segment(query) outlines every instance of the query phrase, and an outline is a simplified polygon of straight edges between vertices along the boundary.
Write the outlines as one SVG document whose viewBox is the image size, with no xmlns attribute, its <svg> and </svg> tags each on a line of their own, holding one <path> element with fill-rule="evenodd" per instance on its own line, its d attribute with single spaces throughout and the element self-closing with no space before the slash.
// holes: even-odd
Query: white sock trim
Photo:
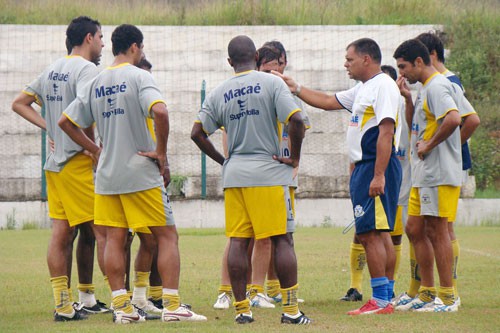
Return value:
<svg viewBox="0 0 500 333">
<path fill-rule="evenodd" d="M 174 295 L 179 295 L 178 289 L 173 289 L 163 288 L 163 294 Z"/>
</svg>

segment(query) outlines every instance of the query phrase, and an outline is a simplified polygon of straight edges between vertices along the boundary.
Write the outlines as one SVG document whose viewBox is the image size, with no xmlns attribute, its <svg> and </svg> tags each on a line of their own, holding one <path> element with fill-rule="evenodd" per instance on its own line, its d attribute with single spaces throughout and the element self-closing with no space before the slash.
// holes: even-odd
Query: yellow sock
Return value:
<svg viewBox="0 0 500 333">
<path fill-rule="evenodd" d="M 109 279 L 106 274 L 105 276 L 104 274 L 103 279 L 106 285 L 107 286 L 110 293 L 112 292 L 109 282 Z"/>
<path fill-rule="evenodd" d="M 399 270 L 400 263 L 402 250 L 402 244 L 398 244 L 400 245 L 394 245 L 395 255 L 396 258 L 394 272 L 394 280 L 397 280 L 397 278 Z"/>
<path fill-rule="evenodd" d="M 72 302 L 70 300 L 68 290 L 68 276 L 61 276 L 55 277 L 50 279 L 51 284 L 52 286 L 55 305 L 55 310 L 59 313 L 72 314 L 74 310 L 72 306 Z"/>
<path fill-rule="evenodd" d="M 414 297 L 416 296 L 418 292 L 420 287 L 420 283 L 419 268 L 417 262 L 413 245 L 410 242 L 409 251 L 410 257 L 411 273 L 409 289 L 408 289 L 407 293 L 410 297 Z"/>
<path fill-rule="evenodd" d="M 233 302 L 233 305 L 236 311 L 237 315 L 244 313 L 250 313 L 250 302 L 248 298 L 247 298 L 242 301 L 238 302 Z"/>
<path fill-rule="evenodd" d="M 267 294 L 267 295 L 271 297 L 275 297 L 279 295 L 280 291 L 280 283 L 278 279 L 273 279 L 271 280 L 267 280 L 266 284 Z"/>
<path fill-rule="evenodd" d="M 421 286 L 418 291 L 419 295 L 419 299 L 424 302 L 431 302 L 436 296 L 436 289 L 433 287 L 425 287 Z"/>
<path fill-rule="evenodd" d="M 230 297 L 232 297 L 232 289 L 231 285 L 226 285 L 222 284 L 219 286 L 218 293 L 219 294 L 225 293 Z"/>
<path fill-rule="evenodd" d="M 363 270 L 366 264 L 366 256 L 364 248 L 361 244 L 351 243 L 350 252 L 350 260 L 351 280 L 351 284 L 350 288 L 356 288 L 361 294 L 362 292 Z"/>
<path fill-rule="evenodd" d="M 160 286 L 150 286 L 149 289 L 149 297 L 154 300 L 158 300 L 162 299 L 162 295 L 163 293 L 161 284 Z"/>
<path fill-rule="evenodd" d="M 251 284 L 247 284 L 246 287 L 246 292 L 248 293 L 250 290 L 252 286 Z"/>
<path fill-rule="evenodd" d="M 453 255 L 453 268 L 452 270 L 453 274 L 453 278 L 452 283 L 453 281 L 454 293 L 456 299 L 458 296 L 457 282 L 458 276 L 457 274 L 458 264 L 460 253 L 460 248 L 459 243 L 457 239 L 456 239 L 451 242 L 452 243 Z"/>
<path fill-rule="evenodd" d="M 135 274 L 134 286 L 137 287 L 148 287 L 149 285 L 149 278 L 150 272 L 144 272 L 137 271 Z"/>
<path fill-rule="evenodd" d="M 162 299 L 163 297 L 163 307 L 170 311 L 173 311 L 180 307 L 180 297 L 179 295 L 167 294 L 163 294 Z"/>
<path fill-rule="evenodd" d="M 115 310 L 119 310 L 129 314 L 133 312 L 133 308 L 131 304 L 130 298 L 127 293 L 113 297 L 112 302 L 113 306 Z"/>
<path fill-rule="evenodd" d="M 282 299 L 283 311 L 285 313 L 293 316 L 297 314 L 299 311 L 297 299 L 298 284 L 295 285 L 289 288 L 281 288 Z"/>
<path fill-rule="evenodd" d="M 69 300 L 71 304 L 74 302 L 72 291 L 72 289 L 70 288 L 68 288 L 68 292 Z"/>
<path fill-rule="evenodd" d="M 78 283 L 77 288 L 80 292 L 88 293 L 90 294 L 94 294 L 95 290 L 95 288 L 94 284 L 84 284 Z"/>
<path fill-rule="evenodd" d="M 259 285 L 256 285 L 252 284 L 248 293 L 249 293 L 248 299 L 252 299 L 259 293 L 263 293 L 264 291 L 264 290 L 263 286 Z"/>
<path fill-rule="evenodd" d="M 438 297 L 442 300 L 445 305 L 451 305 L 453 304 L 455 300 L 454 289 L 453 287 L 439 287 L 438 292 Z"/>
</svg>

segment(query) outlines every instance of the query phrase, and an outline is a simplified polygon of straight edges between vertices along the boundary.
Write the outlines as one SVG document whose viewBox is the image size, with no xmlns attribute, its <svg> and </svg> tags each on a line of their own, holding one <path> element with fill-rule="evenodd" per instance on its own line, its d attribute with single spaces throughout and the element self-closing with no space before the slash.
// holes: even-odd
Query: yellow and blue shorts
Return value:
<svg viewBox="0 0 500 333">
<path fill-rule="evenodd" d="M 134 231 L 148 233 L 148 227 L 165 226 L 171 226 L 175 225 L 171 204 L 164 186 L 162 186 L 142 191 L 122 194 L 105 195 L 101 194 L 96 194 L 95 201 L 95 224 L 113 227 L 134 229 Z"/>
<path fill-rule="evenodd" d="M 296 187 L 289 187 L 290 195 L 291 204 L 292 210 L 292 216 L 295 217 L 295 193 Z"/>
<path fill-rule="evenodd" d="M 406 205 L 398 205 L 397 208 L 396 217 L 394 226 L 394 230 L 389 234 L 392 236 L 399 236 L 403 235 L 404 231 L 404 228 L 406 224 L 408 213 L 408 206 Z"/>
<path fill-rule="evenodd" d="M 427 216 L 444 217 L 448 218 L 448 221 L 455 221 L 457 211 L 460 192 L 460 186 L 439 185 L 441 186 L 429 187 L 422 187 L 420 188 L 412 187 L 410 194 L 408 214 L 412 216 Z"/>
<path fill-rule="evenodd" d="M 350 179 L 350 194 L 353 207 L 355 222 L 356 234 L 363 234 L 374 230 L 391 232 L 394 228 L 400 187 L 402 176 L 401 166 L 396 157 L 392 154 L 385 172 L 385 183 L 384 194 L 377 196 L 373 198 L 369 196 L 369 188 L 374 175 L 375 164 L 375 160 L 363 161 L 356 164 Z"/>
<path fill-rule="evenodd" d="M 261 239 L 284 234 L 295 230 L 289 186 L 281 186 L 230 188 L 226 188 L 224 192 L 225 202 L 226 228 L 226 237 L 250 238 Z"/>
<path fill-rule="evenodd" d="M 71 227 L 90 221 L 94 220 L 94 190 L 93 167 L 91 158 L 81 153 L 73 157 L 68 161 L 60 172 L 45 171 L 47 185 L 49 217 L 53 219 L 67 220 Z"/>
</svg>

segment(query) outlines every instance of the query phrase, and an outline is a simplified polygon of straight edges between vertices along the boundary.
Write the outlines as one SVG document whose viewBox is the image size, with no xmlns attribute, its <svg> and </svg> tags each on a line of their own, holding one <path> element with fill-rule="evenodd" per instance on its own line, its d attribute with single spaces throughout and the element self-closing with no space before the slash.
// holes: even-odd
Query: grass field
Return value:
<svg viewBox="0 0 500 333">
<path fill-rule="evenodd" d="M 94 315 L 87 322 L 65 323 L 53 323 L 52 318 L 53 302 L 45 258 L 50 230 L 0 231 L 0 280 L 2 284 L 2 301 L 0 307 L 0 332 L 67 332 L 120 332 L 138 329 L 142 332 L 155 332 L 161 329 L 171 329 L 182 332 L 228 332 L 237 330 L 243 332 L 304 331 L 313 332 L 327 331 L 340 332 L 499 332 L 500 323 L 500 226 L 491 227 L 457 227 L 457 234 L 461 242 L 461 256 L 459 270 L 459 284 L 462 306 L 457 314 L 435 314 L 399 313 L 389 316 L 369 316 L 350 318 L 345 312 L 361 305 L 360 303 L 342 303 L 338 300 L 349 287 L 348 247 L 353 234 L 342 235 L 341 228 L 299 228 L 295 236 L 296 248 L 299 264 L 300 297 L 306 300 L 301 309 L 315 321 L 311 327 L 284 327 L 279 324 L 281 309 L 253 310 L 256 320 L 253 324 L 241 327 L 233 323 L 234 310 L 218 311 L 211 308 L 217 294 L 222 250 L 226 240 L 221 229 L 180 229 L 180 243 L 182 263 L 180 295 L 183 302 L 192 304 L 196 311 L 208 317 L 208 322 L 164 324 L 160 322 L 149 322 L 132 327 L 114 326 L 110 315 Z M 400 278 L 396 285 L 396 291 L 400 292 L 408 285 L 408 248 L 405 240 Z M 104 285 L 101 274 L 97 270 L 93 277 L 97 287 L 96 295 L 99 299 L 109 304 L 110 297 Z M 366 271 L 363 288 L 365 300 L 371 295 Z M 76 287 L 76 272 L 73 278 L 73 286 Z M 137 239 L 133 246 L 137 247 Z"/>
</svg>

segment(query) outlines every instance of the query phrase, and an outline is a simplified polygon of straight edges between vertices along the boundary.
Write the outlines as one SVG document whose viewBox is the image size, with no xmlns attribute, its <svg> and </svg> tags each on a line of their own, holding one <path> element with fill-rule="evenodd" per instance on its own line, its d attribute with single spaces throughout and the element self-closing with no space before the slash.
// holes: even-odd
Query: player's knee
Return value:
<svg viewBox="0 0 500 333">
<path fill-rule="evenodd" d="M 288 246 L 293 247 L 294 245 L 293 234 L 291 233 L 287 233 L 285 234 L 274 236 L 272 237 L 272 241 L 275 247 L 284 246 Z"/>
<path fill-rule="evenodd" d="M 263 239 L 255 240 L 254 247 L 254 251 L 256 247 L 257 248 L 261 250 L 265 250 L 268 249 L 270 250 L 272 242 L 270 238 L 265 238 Z"/>
</svg>

